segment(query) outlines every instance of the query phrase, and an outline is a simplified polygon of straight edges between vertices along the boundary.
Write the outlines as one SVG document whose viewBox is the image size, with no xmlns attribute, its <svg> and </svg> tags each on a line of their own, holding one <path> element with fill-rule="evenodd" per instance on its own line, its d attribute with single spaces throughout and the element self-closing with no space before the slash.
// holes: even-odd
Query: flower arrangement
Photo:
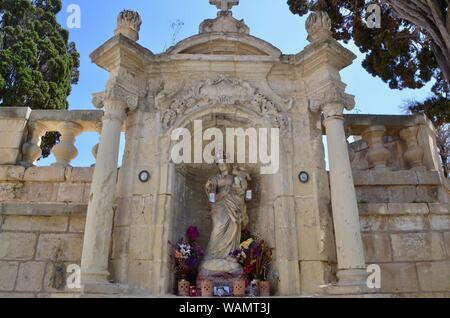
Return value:
<svg viewBox="0 0 450 318">
<path fill-rule="evenodd" d="M 273 258 L 273 250 L 265 241 L 253 236 L 252 236 L 247 232 L 242 235 L 244 240 L 241 244 L 239 248 L 231 253 L 231 256 L 235 257 L 239 263 L 243 266 L 244 273 L 249 280 L 256 279 L 267 280 L 270 265 Z"/>
<path fill-rule="evenodd" d="M 196 227 L 191 226 L 186 230 L 186 235 L 187 239 L 182 238 L 175 244 L 169 243 L 173 250 L 171 257 L 172 263 L 176 274 L 182 277 L 184 276 L 195 275 L 201 259 L 204 255 L 204 251 L 200 245 L 196 241 L 200 234 Z"/>
</svg>

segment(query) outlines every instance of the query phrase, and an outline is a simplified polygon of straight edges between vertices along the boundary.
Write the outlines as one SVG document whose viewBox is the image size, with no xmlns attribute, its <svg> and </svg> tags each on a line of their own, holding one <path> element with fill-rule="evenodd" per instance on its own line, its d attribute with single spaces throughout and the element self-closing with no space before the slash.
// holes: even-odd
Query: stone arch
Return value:
<svg viewBox="0 0 450 318">
<path fill-rule="evenodd" d="M 255 203 L 248 206 L 253 229 L 267 239 L 275 248 L 275 259 L 272 278 L 276 291 L 281 295 L 294 295 L 300 292 L 300 276 L 298 264 L 297 231 L 295 216 L 291 212 L 293 208 L 293 199 L 285 197 L 292 191 L 290 182 L 286 182 L 291 176 L 291 172 L 287 169 L 286 158 L 281 155 L 280 162 L 280 169 L 276 175 L 258 176 L 255 168 L 250 171 L 255 179 L 256 194 Z M 160 188 L 158 193 L 171 193 L 170 203 L 162 205 L 159 213 L 167 222 L 167 231 L 161 232 L 161 236 L 154 239 L 163 242 L 167 240 L 176 240 L 178 236 L 183 234 L 184 228 L 191 224 L 183 223 L 186 218 L 190 223 L 199 220 L 209 220 L 207 213 L 207 201 L 206 197 L 198 199 L 199 193 L 203 192 L 203 180 L 210 172 L 205 169 L 190 170 L 189 182 L 175 164 L 169 164 L 167 168 L 159 178 L 172 180 L 173 182 L 162 184 L 168 188 Z M 161 154 L 169 161 L 171 148 L 173 143 L 170 139 L 171 132 L 180 127 L 190 129 L 194 120 L 203 119 L 204 128 L 227 123 L 242 123 L 244 129 L 252 126 L 268 128 L 276 128 L 271 120 L 245 104 L 239 105 L 204 106 L 179 117 L 172 127 L 165 132 L 164 143 L 161 147 L 165 152 Z M 160 273 L 164 278 L 161 293 L 171 293 L 174 282 L 166 263 L 161 262 Z M 208 227 L 202 224 L 200 228 L 204 230 L 203 242 L 209 238 Z M 169 248 L 161 250 L 163 260 L 169 257 Z M 197 202 L 188 202 L 191 197 L 189 193 L 195 193 Z M 280 153 L 284 154 L 284 143 L 280 141 Z M 186 214 L 188 210 L 197 212 L 198 216 Z M 292 250 L 287 254 L 286 246 L 294 246 Z M 292 282 L 292 277 L 298 277 L 297 282 Z M 205 172 L 203 176 L 198 175 L 199 170 Z M 197 178 L 191 176 L 197 174 Z M 291 137 L 280 137 L 287 139 Z M 181 189 L 185 185 L 185 190 Z"/>
<path fill-rule="evenodd" d="M 227 33 L 203 33 L 188 38 L 178 43 L 174 46 L 168 49 L 164 54 L 170 55 L 189 54 L 223 54 L 246 55 L 263 56 L 270 57 L 273 59 L 278 59 L 282 54 L 280 50 L 269 43 L 263 40 L 247 34 Z"/>
</svg>

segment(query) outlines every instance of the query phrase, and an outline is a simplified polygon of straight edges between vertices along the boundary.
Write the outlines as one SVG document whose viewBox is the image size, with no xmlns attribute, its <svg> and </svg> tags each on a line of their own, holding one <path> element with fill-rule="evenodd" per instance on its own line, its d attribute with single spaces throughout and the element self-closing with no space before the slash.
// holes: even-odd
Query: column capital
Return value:
<svg viewBox="0 0 450 318">
<path fill-rule="evenodd" d="M 324 115 L 326 120 L 330 118 L 334 118 L 343 119 L 343 115 L 344 109 L 351 110 L 355 107 L 355 103 L 354 96 L 349 94 L 345 93 L 344 89 L 336 87 L 330 87 L 332 88 L 325 89 L 318 93 L 312 98 L 309 101 L 309 107 L 312 112 L 317 112 L 321 111 Z"/>
<path fill-rule="evenodd" d="M 106 107 L 106 102 L 112 102 L 121 104 L 125 110 L 129 110 L 132 111 L 136 109 L 138 105 L 139 98 L 136 94 L 132 93 L 121 87 L 115 87 L 115 88 L 102 92 L 92 94 L 92 101 L 95 107 L 101 109 Z"/>
<path fill-rule="evenodd" d="M 136 109 L 138 105 L 138 96 L 130 92 L 119 86 L 112 89 L 106 91 L 93 94 L 93 104 L 98 108 L 103 109 L 105 113 L 103 120 L 108 119 L 113 120 L 117 120 L 122 123 L 126 119 L 126 115 L 128 111 L 132 111 Z"/>
</svg>

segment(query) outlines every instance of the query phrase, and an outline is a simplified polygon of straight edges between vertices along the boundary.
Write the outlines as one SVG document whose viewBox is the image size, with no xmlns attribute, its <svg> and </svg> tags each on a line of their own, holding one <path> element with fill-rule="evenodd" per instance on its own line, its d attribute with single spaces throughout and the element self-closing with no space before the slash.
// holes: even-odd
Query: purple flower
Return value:
<svg viewBox="0 0 450 318">
<path fill-rule="evenodd" d="M 200 234 L 198 228 L 193 226 L 190 226 L 187 231 L 187 236 L 188 236 L 190 240 L 194 241 L 198 238 Z"/>
<path fill-rule="evenodd" d="M 189 257 L 186 261 L 185 263 L 188 268 L 194 268 L 198 265 L 199 261 L 198 258 L 193 257 Z"/>
<path fill-rule="evenodd" d="M 261 248 L 259 244 L 253 244 L 251 247 L 251 251 L 255 257 L 257 257 L 261 256 L 262 252 Z"/>
</svg>

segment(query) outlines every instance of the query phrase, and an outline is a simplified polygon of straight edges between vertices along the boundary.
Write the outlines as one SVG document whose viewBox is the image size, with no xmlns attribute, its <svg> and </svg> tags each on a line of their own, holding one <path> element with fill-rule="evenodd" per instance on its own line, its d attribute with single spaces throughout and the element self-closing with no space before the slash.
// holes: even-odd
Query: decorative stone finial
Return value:
<svg viewBox="0 0 450 318">
<path fill-rule="evenodd" d="M 135 41 L 139 40 L 139 33 L 142 22 L 141 18 L 138 12 L 128 10 L 124 10 L 118 15 L 117 22 L 117 27 L 115 31 L 115 35 L 121 34 Z"/>
<path fill-rule="evenodd" d="M 211 5 L 215 5 L 220 11 L 220 13 L 227 13 L 231 10 L 233 6 L 238 5 L 239 5 L 239 0 L 209 0 L 209 2 Z"/>
<path fill-rule="evenodd" d="M 331 20 L 327 13 L 322 11 L 318 11 L 310 14 L 306 22 L 306 27 L 308 34 L 307 40 L 311 42 L 315 42 L 331 37 L 332 33 L 331 32 Z"/>
</svg>

